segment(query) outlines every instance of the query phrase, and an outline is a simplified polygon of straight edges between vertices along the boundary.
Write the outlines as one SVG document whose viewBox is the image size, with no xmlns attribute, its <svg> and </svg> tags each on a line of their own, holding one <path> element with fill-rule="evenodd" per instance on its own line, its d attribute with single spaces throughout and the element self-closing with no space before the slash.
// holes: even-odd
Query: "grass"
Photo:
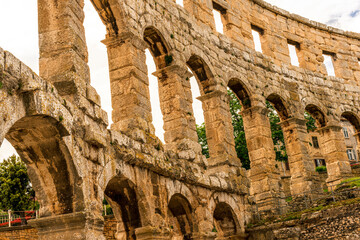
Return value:
<svg viewBox="0 0 360 240">
<path fill-rule="evenodd" d="M 353 178 L 349 178 L 342 181 L 336 188 L 336 190 L 344 189 L 349 188 L 360 187 L 360 177 L 355 177 Z"/>
</svg>

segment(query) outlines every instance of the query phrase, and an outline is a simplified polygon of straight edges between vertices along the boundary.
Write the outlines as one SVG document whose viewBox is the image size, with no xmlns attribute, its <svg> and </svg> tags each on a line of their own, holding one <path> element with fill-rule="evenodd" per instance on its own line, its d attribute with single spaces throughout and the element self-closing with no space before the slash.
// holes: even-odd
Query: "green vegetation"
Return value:
<svg viewBox="0 0 360 240">
<path fill-rule="evenodd" d="M 196 129 L 198 137 L 198 141 L 202 147 L 202 154 L 208 158 L 209 158 L 209 151 L 207 141 L 206 134 L 205 125 L 203 122 L 201 125 L 197 125 Z"/>
<path fill-rule="evenodd" d="M 352 178 L 349 178 L 345 180 L 342 181 L 336 188 L 336 190 L 340 190 L 349 188 L 360 187 L 360 177 L 356 177 Z"/>
<path fill-rule="evenodd" d="M 173 61 L 173 56 L 171 55 L 167 55 L 166 54 L 165 59 L 166 66 L 169 66 Z"/>
<path fill-rule="evenodd" d="M 106 200 L 106 199 L 103 200 L 103 204 L 105 207 L 106 208 L 102 210 L 104 211 L 103 214 L 104 215 L 113 215 L 113 211 L 110 205 Z M 105 213 L 106 210 L 106 214 Z"/>
<path fill-rule="evenodd" d="M 327 170 L 326 166 L 318 166 L 317 168 L 316 166 L 316 170 L 315 168 L 316 172 L 320 173 L 324 173 L 328 171 Z"/>
<path fill-rule="evenodd" d="M 38 207 L 35 198 L 35 193 L 31 185 L 27 172 L 26 166 L 19 157 L 13 155 L 6 159 L 0 164 L 0 210 L 7 211 L 7 210 L 18 211 L 22 211 L 34 209 Z"/>
</svg>

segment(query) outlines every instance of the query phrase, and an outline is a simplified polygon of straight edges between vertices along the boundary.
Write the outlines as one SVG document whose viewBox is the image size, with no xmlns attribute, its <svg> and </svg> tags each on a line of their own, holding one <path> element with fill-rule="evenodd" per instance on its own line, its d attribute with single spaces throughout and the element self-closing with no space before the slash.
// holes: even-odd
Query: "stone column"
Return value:
<svg viewBox="0 0 360 240">
<path fill-rule="evenodd" d="M 47 217 L 31 220 L 29 221 L 29 225 L 37 229 L 38 233 L 39 240 L 58 239 L 88 240 L 98 239 L 99 240 L 105 240 L 105 236 L 103 234 L 103 230 L 104 224 L 103 219 L 93 219 L 89 218 L 85 212 L 78 212 L 76 213 L 66 214 L 62 215 Z"/>
<path fill-rule="evenodd" d="M 121 131 L 129 135 L 134 134 L 139 130 L 154 134 L 154 128 L 152 125 L 152 120 L 150 100 L 149 89 L 149 82 L 147 72 L 145 50 L 147 46 L 146 42 L 142 39 L 130 33 L 124 33 L 116 37 L 110 37 L 102 42 L 107 45 L 111 87 L 112 105 L 113 109 L 112 116 L 113 123 L 111 128 L 115 130 Z M 137 136 L 142 135 L 137 133 Z"/>
<path fill-rule="evenodd" d="M 73 94 L 79 94 L 86 97 L 86 86 L 90 81 L 89 68 L 87 64 L 88 58 L 84 27 L 83 28 L 84 14 L 83 10 L 84 4 L 83 0 L 74 1 L 72 0 L 38 0 L 38 14 L 39 36 L 40 60 L 39 59 L 40 76 L 54 84 L 60 95 L 65 97 L 69 100 L 74 101 Z"/>
<path fill-rule="evenodd" d="M 331 125 L 318 129 L 321 136 L 320 141 L 322 151 L 325 157 L 328 176 L 327 181 L 326 179 L 328 185 L 338 184 L 344 179 L 351 176 L 352 170 L 346 152 L 346 148 L 345 141 L 341 126 Z"/>
<path fill-rule="evenodd" d="M 197 98 L 202 102 L 204 114 L 207 141 L 209 149 L 210 157 L 208 161 L 210 166 L 216 166 L 228 164 L 235 166 L 241 166 L 236 154 L 235 147 L 232 123 L 229 104 L 229 97 L 227 93 L 217 90 L 210 93 L 205 94 Z"/>
<path fill-rule="evenodd" d="M 276 163 L 275 158 L 274 146 L 271 134 L 270 122 L 267 116 L 268 111 L 265 107 L 255 106 L 244 110 L 241 113 L 243 121 L 251 168 L 249 174 L 251 184 L 250 191 L 251 195 L 255 197 L 257 203 L 265 202 L 265 201 L 270 203 L 263 205 L 268 208 L 279 206 L 278 205 L 281 197 L 280 178 L 279 168 L 275 167 L 281 163 Z"/>
<path fill-rule="evenodd" d="M 321 191 L 320 186 L 321 185 L 317 184 L 318 179 L 318 175 L 315 171 L 315 164 L 308 153 L 308 147 L 307 149 L 308 142 L 306 137 L 308 133 L 307 134 L 306 120 L 297 118 L 290 118 L 280 123 L 283 131 L 288 159 L 290 167 L 291 181 L 290 179 L 291 184 L 290 188 L 292 195 L 302 194 L 309 191 Z"/>
<path fill-rule="evenodd" d="M 201 153 L 201 147 L 198 143 L 198 139 L 196 131 L 196 127 L 194 115 L 192 107 L 192 96 L 190 82 L 189 80 L 192 75 L 185 67 L 177 65 L 172 65 L 161 69 L 152 74 L 159 78 L 158 79 L 160 105 L 163 116 L 165 133 L 164 137 L 167 149 L 171 149 L 177 152 L 177 146 L 181 143 L 192 143 L 187 145 L 193 145 L 188 147 L 198 149 L 197 153 Z"/>
</svg>

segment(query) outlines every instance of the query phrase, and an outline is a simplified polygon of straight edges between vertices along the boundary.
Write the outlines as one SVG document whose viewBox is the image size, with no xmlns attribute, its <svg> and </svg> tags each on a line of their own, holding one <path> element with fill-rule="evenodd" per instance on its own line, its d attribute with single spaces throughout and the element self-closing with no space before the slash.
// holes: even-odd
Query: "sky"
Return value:
<svg viewBox="0 0 360 240">
<path fill-rule="evenodd" d="M 0 47 L 12 53 L 27 65 L 32 68 L 34 72 L 38 73 L 38 60 L 39 56 L 38 43 L 37 14 L 37 5 L 36 1 L 22 0 L 16 0 L 6 1 L 2 0 L 0 4 L 1 8 L 0 21 Z M 312 20 L 327 24 L 331 26 L 354 32 L 360 32 L 360 0 L 304 0 L 300 1 L 296 0 L 267 0 L 269 3 Z M 105 28 L 91 4 L 89 0 L 85 0 L 85 22 L 84 22 L 89 54 L 89 62 L 91 78 L 91 85 L 94 86 L 101 97 L 102 108 L 108 112 L 110 123 L 111 121 L 111 99 L 107 57 L 106 48 L 100 41 L 105 38 Z M 147 62 L 149 75 L 150 89 L 153 117 L 157 136 L 163 141 L 162 117 L 159 106 L 157 87 L 157 79 L 150 74 L 156 70 L 151 55 L 147 53 Z M 0 161 L 5 158 L 13 154 L 15 151 L 5 139 L 0 149 Z M 197 124 L 201 124 L 204 121 L 200 102 L 194 98 L 194 111 Z M 193 97 L 199 96 L 199 92 L 197 84 L 195 80 L 191 78 Z M 222 27 L 218 24 L 217 28 L 220 32 Z"/>
</svg>

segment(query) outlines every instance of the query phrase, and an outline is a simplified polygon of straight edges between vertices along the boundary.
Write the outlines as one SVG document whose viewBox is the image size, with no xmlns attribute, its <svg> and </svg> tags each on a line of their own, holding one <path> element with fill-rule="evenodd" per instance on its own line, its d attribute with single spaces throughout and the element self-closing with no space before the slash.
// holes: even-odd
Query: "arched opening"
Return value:
<svg viewBox="0 0 360 240">
<path fill-rule="evenodd" d="M 105 190 L 105 196 L 106 200 L 110 203 L 112 210 L 118 223 L 117 230 L 117 235 L 119 239 L 136 240 L 135 229 L 142 226 L 139 208 L 138 203 L 138 197 L 136 192 L 135 185 L 129 180 L 123 177 L 115 177 L 110 180 Z"/>
<path fill-rule="evenodd" d="M 160 94 L 164 94 L 161 90 L 160 92 L 161 85 L 160 81 L 157 77 L 151 74 L 167 66 L 166 59 L 169 59 L 168 52 L 168 48 L 162 36 L 156 29 L 152 27 L 147 27 L 144 32 L 144 39 L 148 44 L 149 48 L 145 50 L 146 58 L 146 63 L 148 70 L 149 86 L 149 90 L 151 107 L 152 119 L 152 123 L 155 129 L 155 135 L 163 142 L 165 142 L 164 135 L 165 132 L 164 127 L 164 117 L 165 111 L 162 106 Z"/>
<path fill-rule="evenodd" d="M 281 120 L 285 120 L 289 118 L 290 118 L 288 111 L 284 104 L 283 100 L 279 95 L 275 94 L 272 94 L 268 96 L 266 100 L 272 104 L 272 105 L 275 109 L 278 115 L 281 119 Z"/>
<path fill-rule="evenodd" d="M 168 205 L 170 216 L 170 221 L 174 230 L 174 233 L 183 237 L 184 240 L 191 240 L 193 231 L 194 231 L 192 215 L 192 209 L 190 204 L 186 198 L 182 195 L 180 194 L 176 194 L 171 197 L 171 198 Z"/>
<path fill-rule="evenodd" d="M 204 120 L 204 104 L 197 98 L 211 92 L 210 88 L 213 83 L 212 76 L 210 70 L 203 60 L 199 57 L 193 54 L 187 62 L 187 65 L 194 77 L 191 77 L 190 80 L 192 96 L 193 103 L 192 105 L 196 122 L 196 129 L 198 137 L 198 141 L 202 148 L 202 154 L 208 158 L 210 157 L 206 132 L 206 128 Z"/>
<path fill-rule="evenodd" d="M 95 4 L 91 4 L 90 1 L 84 1 L 84 14 L 85 12 L 84 26 L 86 39 L 88 54 L 88 62 L 91 80 L 91 85 L 95 88 L 101 99 L 101 106 L 108 114 L 109 126 L 112 122 L 112 118 L 111 116 L 112 112 L 111 97 L 110 83 L 109 68 L 108 59 L 106 46 L 101 42 L 104 38 L 107 32 L 106 26 L 102 20 L 99 16 L 97 11 L 100 11 Z"/>
<path fill-rule="evenodd" d="M 154 59 L 157 69 L 161 69 L 167 66 L 169 64 L 167 64 L 169 60 L 166 60 L 166 56 L 168 56 L 169 51 L 164 39 L 160 33 L 156 29 L 152 27 L 149 27 L 145 29 L 144 34 L 144 40 L 148 43 L 149 47 L 149 49 Z"/>
<path fill-rule="evenodd" d="M 237 234 L 237 224 L 235 215 L 231 207 L 226 203 L 222 202 L 217 204 L 213 214 L 214 219 L 215 231 L 217 231 L 219 237 L 228 237 L 233 236 Z"/>
<path fill-rule="evenodd" d="M 356 133 L 360 133 L 360 121 L 358 117 L 354 113 L 350 112 L 345 112 L 340 116 L 345 119 L 352 124 L 352 125 L 356 131 Z"/>
<path fill-rule="evenodd" d="M 63 139 L 68 133 L 59 121 L 51 117 L 43 115 L 35 115 L 37 116 L 25 117 L 19 120 L 10 128 L 5 137 L 14 148 L 26 165 L 28 174 L 40 205 L 40 216 L 58 215 L 80 211 L 84 208 L 83 204 L 82 189 L 75 183 L 80 179 L 74 167 L 70 153 Z"/>
<path fill-rule="evenodd" d="M 245 87 L 239 80 L 235 79 L 230 79 L 228 86 L 228 94 L 230 97 L 230 102 L 229 100 L 232 124 L 234 131 L 234 136 L 235 146 L 237 157 L 241 160 L 242 166 L 246 169 L 250 169 L 250 162 L 245 133 L 244 125 L 243 120 L 241 115 L 241 111 L 247 109 L 251 107 L 251 102 L 250 97 L 248 91 Z"/>
<path fill-rule="evenodd" d="M 201 95 L 203 95 L 209 93 L 214 91 L 210 88 L 216 84 L 213 78 L 213 76 L 209 68 L 205 62 L 198 56 L 196 55 L 192 55 L 187 62 L 188 67 L 189 67 L 194 74 L 195 77 L 199 83 Z"/>
<path fill-rule="evenodd" d="M 272 94 L 267 97 L 266 106 L 268 110 L 268 116 L 270 123 L 271 133 L 274 146 L 275 156 L 276 161 L 278 161 L 281 166 L 281 171 L 285 176 L 288 169 L 289 169 L 288 158 L 285 141 L 284 133 L 282 128 L 279 123 L 289 118 L 290 118 L 287 108 L 286 108 L 282 98 L 276 94 Z"/>
<path fill-rule="evenodd" d="M 326 126 L 327 118 L 326 120 L 325 115 L 320 109 L 320 108 L 315 105 L 311 104 L 310 104 L 306 106 L 305 111 L 307 112 L 315 119 L 316 123 L 316 127 L 321 128 Z"/>
</svg>

